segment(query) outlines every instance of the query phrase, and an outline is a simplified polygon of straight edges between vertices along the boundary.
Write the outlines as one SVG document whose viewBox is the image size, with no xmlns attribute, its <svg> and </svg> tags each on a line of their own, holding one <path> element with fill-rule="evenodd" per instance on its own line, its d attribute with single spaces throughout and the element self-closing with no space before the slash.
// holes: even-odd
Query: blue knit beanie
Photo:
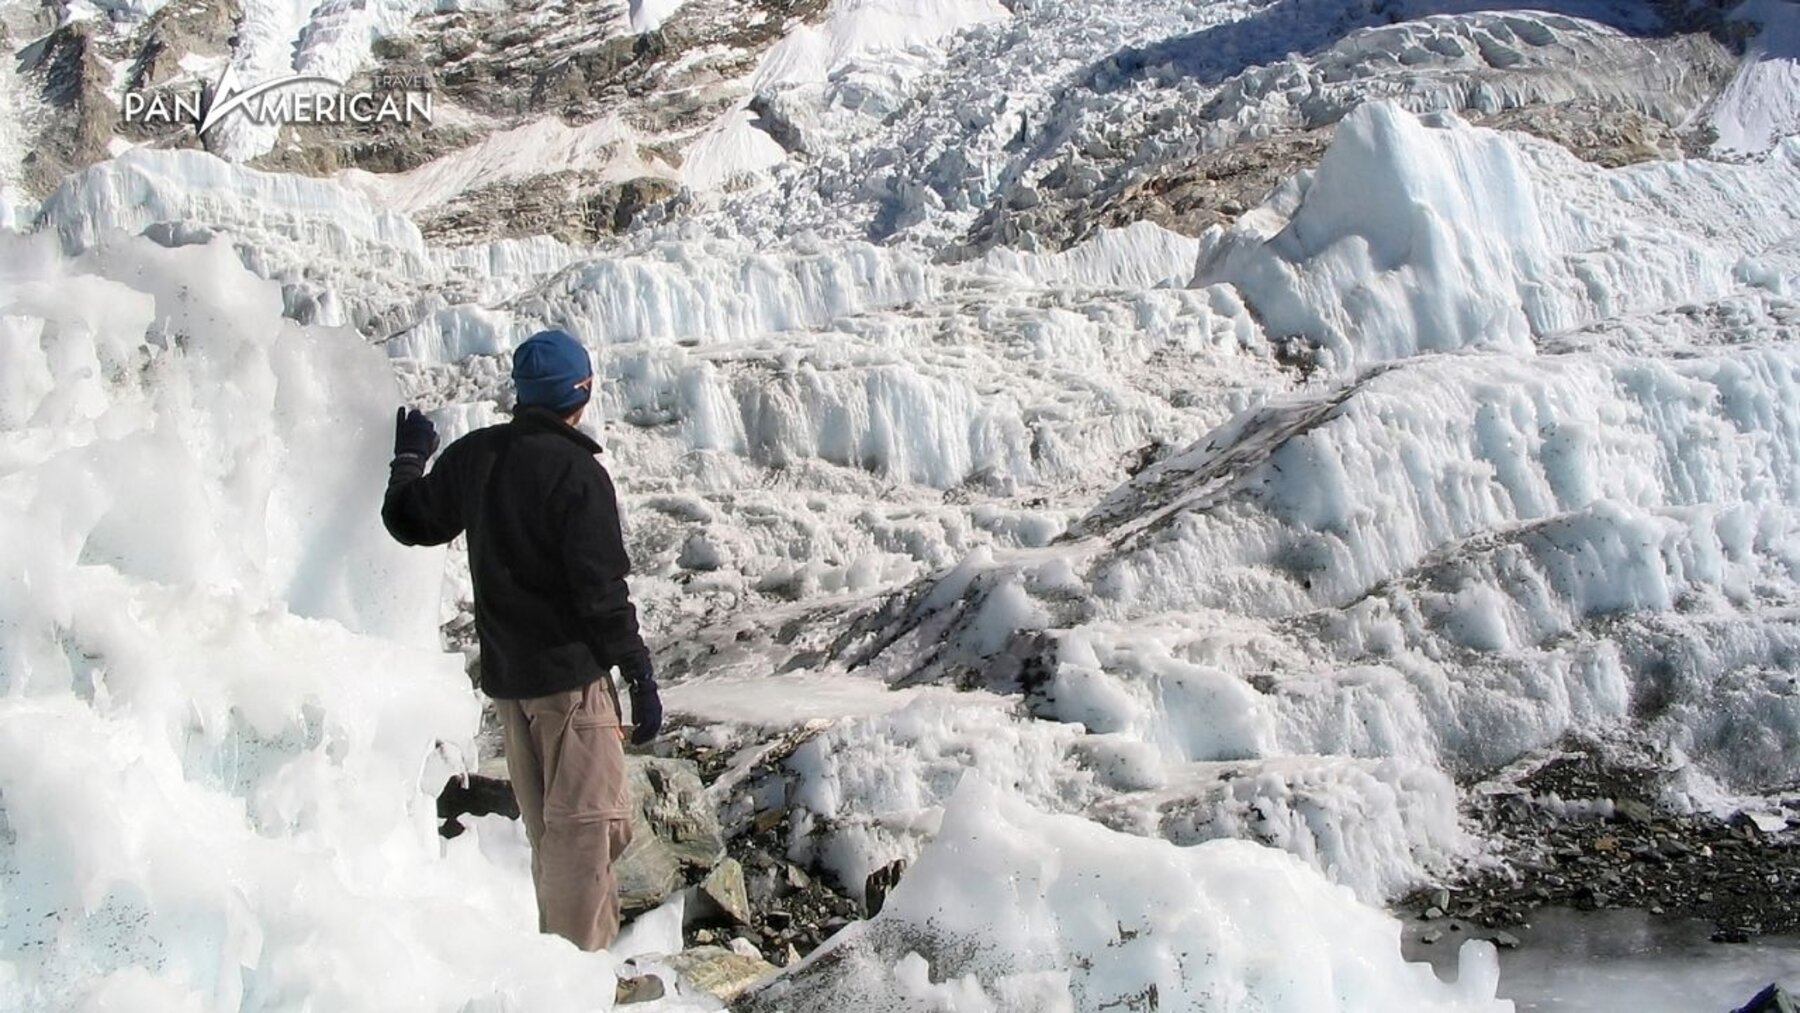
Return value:
<svg viewBox="0 0 1800 1013">
<path fill-rule="evenodd" d="M 569 412 L 586 403 L 590 395 L 588 385 L 581 382 L 592 377 L 592 369 L 587 350 L 572 336 L 559 328 L 537 333 L 518 346 L 513 353 L 512 377 L 516 386 L 518 407 L 541 406 L 560 412 Z"/>
</svg>

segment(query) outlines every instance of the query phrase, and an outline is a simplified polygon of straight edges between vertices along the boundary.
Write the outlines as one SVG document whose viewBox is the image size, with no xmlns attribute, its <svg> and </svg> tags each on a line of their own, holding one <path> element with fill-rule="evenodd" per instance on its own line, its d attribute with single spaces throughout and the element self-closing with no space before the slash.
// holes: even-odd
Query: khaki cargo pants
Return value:
<svg viewBox="0 0 1800 1013">
<path fill-rule="evenodd" d="M 494 701 L 502 726 L 510 777 L 530 843 L 540 931 L 561 935 L 586 951 L 610 947 L 619 929 L 619 899 L 613 863 L 631 840 L 630 809 L 618 708 L 608 676 L 581 688 L 532 699 Z"/>
</svg>

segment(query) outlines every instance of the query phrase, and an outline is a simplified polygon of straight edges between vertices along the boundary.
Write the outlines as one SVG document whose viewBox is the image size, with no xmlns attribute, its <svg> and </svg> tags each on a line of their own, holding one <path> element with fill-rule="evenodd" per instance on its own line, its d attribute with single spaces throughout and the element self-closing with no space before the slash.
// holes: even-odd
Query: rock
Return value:
<svg viewBox="0 0 1800 1013">
<path fill-rule="evenodd" d="M 633 830 L 638 835 L 652 835 L 664 843 L 675 860 L 687 868 L 711 870 L 725 854 L 725 843 L 716 811 L 708 800 L 696 765 L 692 761 L 635 755 L 627 755 L 628 776 L 633 800 Z"/>
<path fill-rule="evenodd" d="M 772 929 L 779 931 L 789 926 L 793 919 L 791 912 L 779 909 L 774 909 L 766 912 L 764 916 L 765 923 Z"/>
<path fill-rule="evenodd" d="M 898 859 L 871 873 L 867 878 L 865 884 L 865 916 L 871 918 L 878 914 L 885 902 L 886 896 L 900 880 L 907 865 L 905 859 Z"/>
<path fill-rule="evenodd" d="M 778 808 L 766 810 L 756 815 L 752 825 L 757 833 L 767 833 L 781 824 L 786 819 L 786 811 Z"/>
<path fill-rule="evenodd" d="M 714 942 L 716 937 L 714 932 L 710 929 L 703 928 L 696 931 L 694 935 L 695 941 L 702 944 L 710 944 Z"/>
<path fill-rule="evenodd" d="M 1757 930 L 1752 928 L 1735 926 L 1721 926 L 1709 936 L 1712 942 L 1718 943 L 1741 944 L 1748 943 Z"/>
<path fill-rule="evenodd" d="M 1501 931 L 1493 934 L 1490 938 L 1497 947 L 1505 949 L 1515 949 L 1521 945 L 1521 939 L 1509 932 Z"/>
<path fill-rule="evenodd" d="M 1441 919 L 1445 916 L 1445 912 L 1443 908 L 1435 905 L 1426 909 L 1424 913 L 1425 918 L 1431 920 Z"/>
<path fill-rule="evenodd" d="M 742 866 L 734 859 L 728 857 L 721 861 L 699 885 L 699 892 L 706 906 L 735 925 L 749 925 L 752 917 Z"/>
<path fill-rule="evenodd" d="M 1615 804 L 1615 814 L 1621 821 L 1641 825 L 1648 825 L 1654 820 L 1654 814 L 1651 807 L 1642 802 L 1631 799 L 1620 799 Z"/>
<path fill-rule="evenodd" d="M 783 895 L 779 874 L 774 868 L 765 867 L 749 877 L 748 884 L 748 893 L 753 906 L 757 908 L 769 908 Z"/>
<path fill-rule="evenodd" d="M 811 884 L 811 878 L 805 871 L 794 865 L 788 864 L 785 870 L 786 885 L 792 890 L 798 891 L 807 889 Z"/>
<path fill-rule="evenodd" d="M 682 887 L 683 880 L 681 866 L 674 852 L 663 840 L 639 827 L 634 819 L 634 835 L 632 841 L 615 865 L 622 907 L 626 911 L 636 911 L 656 907 Z"/>
<path fill-rule="evenodd" d="M 1440 941 L 1443 937 L 1443 931 L 1434 929 L 1423 934 L 1420 938 L 1421 942 L 1427 945 L 1431 945 Z"/>
<path fill-rule="evenodd" d="M 716 946 L 700 946 L 667 959 L 668 966 L 693 988 L 710 994 L 722 1002 L 730 1003 L 763 978 L 778 972 L 778 967 L 759 957 Z"/>
<path fill-rule="evenodd" d="M 606 179 L 601 173 L 564 170 L 465 191 L 418 222 L 426 238 L 449 244 L 466 244 L 494 238 L 521 238 L 544 233 L 571 243 L 586 243 L 626 230 L 645 210 L 675 195 L 677 189 L 671 181 L 657 177 L 641 177 L 620 182 Z M 724 557 L 702 545 L 681 566 L 696 570 L 715 569 Z"/>
<path fill-rule="evenodd" d="M 759 948 L 747 938 L 741 935 L 730 939 L 729 948 L 732 952 L 745 956 L 761 959 L 762 954 Z"/>
</svg>

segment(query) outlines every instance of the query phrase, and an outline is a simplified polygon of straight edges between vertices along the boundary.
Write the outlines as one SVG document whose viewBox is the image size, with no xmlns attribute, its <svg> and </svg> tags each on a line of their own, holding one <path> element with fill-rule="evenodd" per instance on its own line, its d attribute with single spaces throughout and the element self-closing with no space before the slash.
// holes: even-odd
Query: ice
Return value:
<svg viewBox="0 0 1800 1013">
<path fill-rule="evenodd" d="M 1512 999 L 1520 1011 L 1596 1013 L 1625 1008 L 1651 1013 L 1686 1013 L 1693 1010 L 1736 1010 L 1773 981 L 1791 992 L 1800 982 L 1800 952 L 1789 938 L 1764 938 L 1751 943 L 1722 946 L 1708 940 L 1715 928 L 1703 921 L 1658 919 L 1639 911 L 1578 912 L 1551 908 L 1535 914 L 1529 927 L 1517 931 L 1523 945 L 1501 953 L 1501 995 Z M 1437 947 L 1417 947 L 1420 957 Z"/>
<path fill-rule="evenodd" d="M 1102 1009 L 1154 998 L 1157 1008 L 1184 1010 L 1511 1010 L 1512 1003 L 1494 998 L 1499 969 L 1490 943 L 1465 943 L 1456 982 L 1444 983 L 1426 965 L 1401 962 L 1399 922 L 1358 904 L 1293 858 L 1237 840 L 1186 848 L 1116 834 L 1082 819 L 1037 813 L 1018 798 L 972 774 L 955 793 L 938 834 L 874 920 L 843 933 L 762 1000 L 762 1007 L 790 1010 L 947 1010 Z"/>
<path fill-rule="evenodd" d="M 1799 742 L 1786 621 L 1758 610 L 1795 599 L 1795 450 L 1796 361 L 1773 321 L 1792 310 L 1770 286 L 1739 281 L 1745 255 L 1781 256 L 1797 194 L 1787 150 L 1758 166 L 1662 165 L 1607 172 L 1530 141 L 1371 105 L 1350 116 L 1320 168 L 1203 245 L 1198 292 L 1220 305 L 1241 296 L 1273 334 L 1303 332 L 1320 342 L 1326 379 L 1241 414 L 1126 481 L 1051 547 L 971 554 L 916 593 L 892 642 L 877 641 L 857 662 L 896 682 L 942 676 L 1024 680 L 1032 714 L 1082 726 L 1079 749 L 1102 777 L 1091 810 L 1132 831 L 1189 840 L 1219 832 L 1274 842 L 1370 898 L 1395 895 L 1469 853 L 1448 774 L 1502 764 L 1571 732 L 1618 733 L 1646 694 L 1667 704 L 1647 726 L 1655 741 L 1698 774 L 1750 792 L 1783 783 Z M 1467 229 L 1485 216 L 1512 216 L 1516 229 Z M 1011 617 L 1009 636 L 997 637 L 989 605 Z M 1599 323 L 1628 312 L 1628 328 Z"/>
<path fill-rule="evenodd" d="M 749 81 L 753 94 L 766 96 L 786 89 L 823 85 L 834 73 L 866 55 L 920 49 L 968 27 L 1008 16 L 1007 8 L 994 0 L 928 0 L 922 3 L 898 3 L 893 0 L 831 0 L 822 23 L 799 25 L 764 53 Z M 755 123 L 747 99 L 704 130 L 686 151 L 681 168 L 683 182 L 698 191 L 712 190 L 768 170 L 786 160 L 787 151 Z"/>
<path fill-rule="evenodd" d="M 287 315 L 328 324 L 351 323 L 382 338 L 415 325 L 426 312 L 444 309 L 447 298 L 462 304 L 453 313 L 478 312 L 478 304 L 495 304 L 526 290 L 567 264 L 575 256 L 568 246 L 546 236 L 452 248 L 428 247 L 413 220 L 380 202 L 417 193 L 399 185 L 379 198 L 345 182 L 253 170 L 198 151 L 138 148 L 67 177 L 34 215 L 39 231 L 55 231 L 70 253 L 85 250 L 110 231 L 147 234 L 167 247 L 203 242 L 220 233 L 231 238 L 244 265 L 261 277 L 282 282 Z"/>
<path fill-rule="evenodd" d="M 1424 353 L 1479 348 L 1523 353 L 1538 339 L 1613 318 L 1723 297 L 1734 289 L 1733 261 L 1783 234 L 1779 222 L 1793 220 L 1795 154 L 1777 152 L 1766 167 L 1657 166 L 1605 176 L 1561 151 L 1462 126 L 1453 116 L 1417 119 L 1391 104 L 1369 103 L 1347 118 L 1317 171 L 1203 246 L 1196 284 L 1235 284 L 1273 332 L 1312 338 L 1337 370 Z M 1725 206 L 1748 227 L 1739 237 L 1715 236 L 1716 250 L 1696 241 L 1703 209 Z M 1695 201 L 1679 206 L 1660 185 L 1676 179 Z"/>
</svg>

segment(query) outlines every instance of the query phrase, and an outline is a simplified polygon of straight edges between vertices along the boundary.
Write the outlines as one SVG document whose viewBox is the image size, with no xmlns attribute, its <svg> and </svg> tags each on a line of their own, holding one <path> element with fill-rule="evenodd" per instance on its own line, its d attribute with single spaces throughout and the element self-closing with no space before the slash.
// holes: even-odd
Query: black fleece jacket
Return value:
<svg viewBox="0 0 1800 1013">
<path fill-rule="evenodd" d="M 518 699 L 542 696 L 586 685 L 616 665 L 628 680 L 649 672 L 649 660 L 625 579 L 631 567 L 622 539 L 615 492 L 609 475 L 595 458 L 601 447 L 545 408 L 522 408 L 511 421 L 472 432 L 446 447 L 428 474 L 420 461 L 396 459 L 381 514 L 391 535 L 405 545 L 442 545 L 467 530 L 476 624 L 481 650 L 481 690 L 494 699 Z"/>
</svg>

